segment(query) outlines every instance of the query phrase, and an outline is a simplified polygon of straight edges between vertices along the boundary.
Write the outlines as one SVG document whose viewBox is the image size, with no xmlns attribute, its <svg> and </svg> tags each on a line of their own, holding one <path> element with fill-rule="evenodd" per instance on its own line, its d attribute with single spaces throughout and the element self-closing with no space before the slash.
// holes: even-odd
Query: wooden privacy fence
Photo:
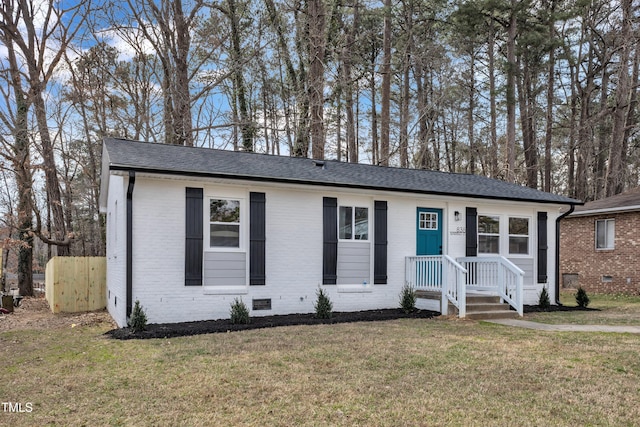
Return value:
<svg viewBox="0 0 640 427">
<path fill-rule="evenodd" d="M 98 310 L 106 307 L 106 257 L 54 257 L 46 264 L 45 281 L 45 295 L 53 313 L 64 312 L 68 313 Z"/>
</svg>

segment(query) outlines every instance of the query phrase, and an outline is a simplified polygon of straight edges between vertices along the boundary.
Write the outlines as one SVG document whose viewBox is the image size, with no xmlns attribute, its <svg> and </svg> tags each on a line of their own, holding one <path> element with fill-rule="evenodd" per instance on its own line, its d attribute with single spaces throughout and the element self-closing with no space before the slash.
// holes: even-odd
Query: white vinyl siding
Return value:
<svg viewBox="0 0 640 427">
<path fill-rule="evenodd" d="M 246 275 L 246 254 L 242 252 L 204 252 L 204 265 L 203 286 L 244 286 L 247 284 Z"/>
<path fill-rule="evenodd" d="M 371 245 L 367 243 L 353 242 L 345 242 L 338 242 L 337 280 L 337 284 L 360 284 L 369 283 L 370 279 L 371 257 Z"/>
</svg>

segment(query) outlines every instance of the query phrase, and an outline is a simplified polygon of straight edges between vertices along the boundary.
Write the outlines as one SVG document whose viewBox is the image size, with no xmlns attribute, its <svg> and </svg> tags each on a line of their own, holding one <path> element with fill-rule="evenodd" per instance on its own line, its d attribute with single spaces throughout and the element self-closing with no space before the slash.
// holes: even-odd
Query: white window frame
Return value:
<svg viewBox="0 0 640 427">
<path fill-rule="evenodd" d="M 477 217 L 477 224 L 478 230 L 476 234 L 478 241 L 478 256 L 503 256 L 507 258 L 534 258 L 534 252 L 532 249 L 532 245 L 535 239 L 533 223 L 534 225 L 533 217 L 525 214 L 521 215 L 515 214 L 511 215 L 507 214 L 500 214 L 488 212 L 478 212 Z M 516 218 L 527 219 L 529 226 L 528 233 L 528 253 L 524 254 L 510 253 L 509 243 L 509 239 L 512 235 L 509 234 L 509 218 Z M 498 236 L 499 240 L 499 251 L 495 253 L 480 252 L 479 235 L 492 236 Z M 484 216 L 494 218 L 499 221 L 499 233 L 480 233 L 479 228 L 479 218 Z M 524 237 L 524 235 L 514 235 L 512 236 Z"/>
<path fill-rule="evenodd" d="M 503 246 L 501 228 L 503 223 L 501 215 L 491 214 L 484 214 L 478 213 L 477 218 L 477 229 L 478 251 L 478 255 L 483 255 L 487 256 L 496 255 L 501 255 Z M 485 236 L 498 237 L 498 252 L 480 252 L 480 235 Z M 498 233 L 480 233 L 480 217 L 489 217 L 498 220 Z"/>
<path fill-rule="evenodd" d="M 420 230 L 428 230 L 437 231 L 439 228 L 438 224 L 439 220 L 438 216 L 438 212 L 429 212 L 423 211 L 419 213 L 419 223 L 418 225 Z M 422 217 L 424 216 L 429 216 L 428 219 Z M 429 227 L 429 225 L 434 226 L 436 227 Z M 423 227 L 423 223 L 426 225 Z"/>
<path fill-rule="evenodd" d="M 371 209 L 369 206 L 365 206 L 354 204 L 343 204 L 338 206 L 338 219 L 337 223 L 338 231 L 338 237 L 339 241 L 348 242 L 371 242 Z M 355 232 L 356 224 L 356 209 L 367 209 L 367 239 L 355 239 L 356 234 Z M 340 213 L 342 208 L 351 208 L 351 223 L 352 229 L 351 238 L 347 239 L 340 238 L 340 220 L 341 216 Z"/>
<path fill-rule="evenodd" d="M 507 244 L 506 246 L 509 257 L 520 256 L 527 257 L 531 255 L 531 243 L 532 239 L 531 232 L 531 226 L 532 222 L 530 217 L 524 216 L 519 216 L 516 215 L 512 216 L 507 216 L 507 225 L 506 223 L 507 231 Z M 509 223 L 511 218 L 516 219 L 522 219 L 527 220 L 527 227 L 528 235 L 511 234 L 509 228 Z M 527 237 L 527 253 L 511 253 L 510 245 L 510 241 L 511 237 Z"/>
<path fill-rule="evenodd" d="M 607 218 L 605 219 L 601 219 L 595 220 L 595 235 L 594 242 L 596 250 L 600 251 L 615 250 L 615 218 Z M 604 233 L 605 241 L 605 246 L 601 247 L 598 246 L 598 224 L 600 223 L 604 224 L 605 230 L 605 235 Z M 612 226 L 612 237 L 610 242 L 609 240 L 609 224 L 613 225 Z"/>
<path fill-rule="evenodd" d="M 203 233 L 204 235 L 203 246 L 204 251 L 213 252 L 246 252 L 246 232 L 247 228 L 246 219 L 246 212 L 247 208 L 245 198 L 228 194 L 221 195 L 209 195 L 204 198 L 206 202 L 203 207 L 204 211 L 204 221 Z M 239 202 L 240 215 L 237 223 L 232 223 L 214 222 L 210 221 L 210 206 L 212 200 L 231 200 Z M 211 246 L 210 224 L 218 224 L 239 225 L 239 247 Z"/>
</svg>

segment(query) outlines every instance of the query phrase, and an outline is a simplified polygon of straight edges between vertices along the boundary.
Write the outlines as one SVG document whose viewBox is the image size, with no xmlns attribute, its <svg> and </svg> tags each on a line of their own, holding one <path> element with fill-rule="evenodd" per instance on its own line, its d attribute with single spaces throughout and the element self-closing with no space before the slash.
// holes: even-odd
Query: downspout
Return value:
<svg viewBox="0 0 640 427">
<path fill-rule="evenodd" d="M 133 213 L 133 202 L 132 198 L 135 182 L 135 171 L 129 171 L 129 179 L 126 198 L 127 219 L 126 224 L 126 317 L 128 321 L 132 312 L 132 268 L 133 270 L 132 261 L 133 260 L 132 253 L 132 239 L 133 235 L 132 231 Z"/>
<path fill-rule="evenodd" d="M 562 305 L 560 302 L 560 263 L 560 221 L 569 215 L 574 212 L 575 205 L 571 204 L 569 210 L 560 216 L 556 220 L 556 230 L 555 253 L 555 297 L 557 305 Z"/>
</svg>

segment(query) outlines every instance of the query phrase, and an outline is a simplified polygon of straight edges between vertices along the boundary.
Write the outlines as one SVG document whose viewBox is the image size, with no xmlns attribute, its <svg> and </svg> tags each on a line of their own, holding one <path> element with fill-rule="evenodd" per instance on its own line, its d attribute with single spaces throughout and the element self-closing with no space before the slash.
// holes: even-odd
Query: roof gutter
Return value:
<svg viewBox="0 0 640 427">
<path fill-rule="evenodd" d="M 132 199 L 136 176 L 135 171 L 131 170 L 129 172 L 129 179 L 126 197 L 126 209 L 127 213 L 126 226 L 126 317 L 128 322 L 132 312 L 132 274 L 133 268 L 132 246 L 133 229 L 132 231 L 133 213 L 133 201 Z"/>
<path fill-rule="evenodd" d="M 560 221 L 564 218 L 571 214 L 575 210 L 575 205 L 571 204 L 569 210 L 563 214 L 559 216 L 556 220 L 556 228 L 555 251 L 555 297 L 557 305 L 562 305 L 560 301 L 560 249 Z"/>
</svg>

